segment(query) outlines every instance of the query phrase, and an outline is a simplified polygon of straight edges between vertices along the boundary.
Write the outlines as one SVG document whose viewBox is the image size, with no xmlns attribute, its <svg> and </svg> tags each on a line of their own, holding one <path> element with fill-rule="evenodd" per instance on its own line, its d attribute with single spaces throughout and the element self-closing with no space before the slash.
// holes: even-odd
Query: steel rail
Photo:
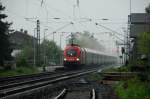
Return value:
<svg viewBox="0 0 150 99">
<path fill-rule="evenodd" d="M 29 79 L 33 78 L 31 79 L 43 76 L 48 76 L 54 74 L 58 74 L 55 72 L 42 72 L 44 73 L 32 74 L 26 75 L 12 76 L 4 77 L 0 77 L 0 86 L 5 85 L 7 84 L 5 83 L 14 83 L 15 81 L 19 82 L 17 81 L 21 81 L 25 79 Z M 61 71 L 61 73 L 64 73 L 66 71 Z"/>
<path fill-rule="evenodd" d="M 97 71 L 97 69 L 92 69 L 94 70 L 88 70 L 83 72 L 83 71 L 78 72 L 70 74 L 62 75 L 58 77 L 54 77 L 53 79 L 48 79 L 44 81 L 38 82 L 33 84 L 31 83 L 27 85 L 22 87 L 18 87 L 18 86 L 14 88 L 12 88 L 5 90 L 0 90 L 0 97 L 4 97 L 10 95 L 11 95 L 22 92 L 33 89 L 44 86 L 55 83 L 69 79 L 81 76 L 87 74 Z"/>
<path fill-rule="evenodd" d="M 96 94 L 94 89 L 92 89 L 92 95 L 91 99 L 96 99 Z"/>
<path fill-rule="evenodd" d="M 59 95 L 58 93 L 58 97 L 57 95 L 54 99 L 63 99 L 63 98 L 67 91 L 66 89 L 63 89 Z"/>
<path fill-rule="evenodd" d="M 19 81 L 19 82 L 15 82 L 10 84 L 0 85 L 0 91 L 4 89 L 7 89 L 8 88 L 14 87 L 14 86 L 17 87 L 17 86 L 20 86 L 25 84 L 31 84 L 32 83 L 32 84 L 37 82 L 40 82 L 40 81 L 46 81 L 47 79 L 54 79 L 54 78 L 57 78 L 62 76 L 69 75 L 69 74 L 75 74 L 76 72 L 84 72 L 85 70 L 82 70 L 82 71 L 71 71 L 64 74 L 56 74 L 56 75 L 50 75 L 50 74 L 46 74 L 46 75 L 43 74 L 43 75 L 41 76 L 41 73 L 40 76 L 36 76 L 36 78 L 34 77 L 32 78 L 32 75 L 30 75 L 31 77 L 30 77 L 30 80 L 29 79 L 27 79 L 28 81 L 23 81 L 21 82 Z M 31 78 L 32 78 L 32 79 Z M 33 79 L 34 78 L 34 79 Z"/>
<path fill-rule="evenodd" d="M 50 75 L 55 72 L 45 72 L 43 73 L 34 74 L 26 75 L 13 76 L 7 77 L 0 77 L 0 80 L 1 84 L 6 82 L 18 80 L 27 79 L 35 77 L 39 77 L 45 75 Z"/>
<path fill-rule="evenodd" d="M 51 79 L 62 76 L 65 75 L 63 76 L 70 74 L 76 73 L 77 72 L 81 72 L 79 71 L 70 71 L 66 73 L 62 72 L 53 74 L 50 72 L 40 74 L 42 73 L 40 73 L 38 77 L 38 74 L 28 75 L 26 76 L 29 76 L 24 78 L 24 75 L 22 79 L 20 75 L 18 79 L 15 77 L 13 82 L 12 83 L 13 76 L 12 79 L 8 79 L 6 85 L 5 83 L 1 85 L 0 86 L 0 90 L 7 89 L 5 88 L 10 88 L 15 86 L 19 86 L 25 84 L 33 83 L 41 81 L 45 81 L 47 79 Z M 86 70 L 81 70 L 84 71 Z M 65 74 L 62 74 L 63 73 Z M 8 83 L 9 82 L 11 83 Z"/>
<path fill-rule="evenodd" d="M 60 74 L 62 75 L 59 74 L 48 77 L 47 75 L 46 78 L 44 74 L 42 78 L 42 76 L 35 76 L 38 77 L 27 81 L 19 82 L 17 82 L 13 83 L 0 86 L 0 90 L 1 90 L 13 87 L 15 86 L 15 87 L 26 84 L 34 83 L 42 81 L 46 81 L 48 79 L 52 79 L 63 76 L 75 73 L 77 72 L 68 72 L 70 73 Z M 32 78 L 32 74 L 31 77 L 29 78 Z M 40 77 L 40 78 L 39 79 L 39 77 Z"/>
</svg>

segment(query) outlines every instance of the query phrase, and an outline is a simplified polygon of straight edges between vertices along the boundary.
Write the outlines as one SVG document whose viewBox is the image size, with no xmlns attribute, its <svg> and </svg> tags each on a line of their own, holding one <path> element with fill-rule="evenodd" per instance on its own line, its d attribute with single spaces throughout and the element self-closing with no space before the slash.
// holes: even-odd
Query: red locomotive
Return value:
<svg viewBox="0 0 150 99">
<path fill-rule="evenodd" d="M 109 64 L 113 64 L 117 62 L 117 58 L 114 56 L 108 55 L 104 53 L 97 51 L 86 48 L 83 48 L 78 45 L 74 44 L 69 44 L 69 46 L 68 44 L 64 50 L 64 66 L 70 68 L 68 67 L 86 65 L 92 65 L 92 64 L 96 65 Z"/>
</svg>

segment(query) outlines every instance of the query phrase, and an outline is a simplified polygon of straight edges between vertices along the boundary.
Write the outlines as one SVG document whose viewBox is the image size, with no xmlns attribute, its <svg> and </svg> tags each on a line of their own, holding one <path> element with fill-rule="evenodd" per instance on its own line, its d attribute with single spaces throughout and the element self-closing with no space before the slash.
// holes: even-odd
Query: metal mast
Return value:
<svg viewBox="0 0 150 99">
<path fill-rule="evenodd" d="M 40 22 L 41 21 L 37 20 L 37 64 L 39 67 L 40 63 Z"/>
</svg>

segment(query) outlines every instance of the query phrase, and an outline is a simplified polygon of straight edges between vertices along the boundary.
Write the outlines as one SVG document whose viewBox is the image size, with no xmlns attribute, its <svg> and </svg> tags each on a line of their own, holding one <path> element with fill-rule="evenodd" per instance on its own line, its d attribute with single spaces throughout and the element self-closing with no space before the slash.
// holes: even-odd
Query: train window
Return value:
<svg viewBox="0 0 150 99">
<path fill-rule="evenodd" d="M 73 49 L 69 49 L 67 52 L 67 56 L 72 57 L 77 55 L 77 51 Z"/>
</svg>

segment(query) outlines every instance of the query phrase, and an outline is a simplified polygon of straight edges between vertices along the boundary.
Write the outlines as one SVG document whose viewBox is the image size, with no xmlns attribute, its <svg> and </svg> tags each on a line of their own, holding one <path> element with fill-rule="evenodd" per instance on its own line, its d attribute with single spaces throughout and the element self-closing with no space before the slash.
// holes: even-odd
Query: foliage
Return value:
<svg viewBox="0 0 150 99">
<path fill-rule="evenodd" d="M 145 9 L 146 13 L 150 13 L 150 3 Z"/>
<path fill-rule="evenodd" d="M 16 69 L 12 70 L 0 70 L 0 77 L 4 77 L 11 76 L 23 75 L 32 74 L 39 73 L 38 69 L 34 67 L 17 67 Z"/>
<path fill-rule="evenodd" d="M 22 49 L 21 53 L 17 56 L 16 60 L 17 64 L 17 66 L 29 66 L 29 62 L 34 59 L 32 58 L 34 57 L 33 54 L 34 56 L 33 52 L 34 54 L 33 48 L 31 44 L 31 41 L 30 44 L 26 45 L 24 45 L 24 47 Z"/>
<path fill-rule="evenodd" d="M 129 67 L 131 66 L 127 65 L 129 66 L 125 66 L 115 67 L 115 66 L 105 69 L 104 69 L 100 72 L 128 72 L 129 71 Z"/>
<path fill-rule="evenodd" d="M 17 61 L 17 63 L 16 63 L 18 67 L 21 66 L 29 66 L 28 62 L 27 62 L 26 58 L 25 58 L 22 56 L 20 56 Z"/>
<path fill-rule="evenodd" d="M 125 82 L 121 82 L 117 85 L 116 90 L 117 93 L 121 99 L 150 99 L 150 84 L 148 83 L 141 82 L 136 78 Z"/>
<path fill-rule="evenodd" d="M 62 52 L 61 48 L 57 46 L 55 42 L 53 41 L 44 40 L 41 45 L 41 56 L 42 54 L 41 58 L 43 62 L 44 60 L 43 61 L 44 57 L 44 51 L 45 53 L 45 54 L 49 62 L 58 64 L 59 62 L 60 64 L 60 57 L 62 57 Z M 45 52 L 44 50 L 45 48 Z"/>
<path fill-rule="evenodd" d="M 98 73 L 93 73 L 87 76 L 89 77 L 87 79 L 91 81 L 97 81 L 103 79 L 102 75 L 101 75 Z"/>
<path fill-rule="evenodd" d="M 60 57 L 62 57 L 62 53 L 61 49 L 57 46 L 55 42 L 46 40 L 45 40 L 41 43 L 40 48 L 40 61 L 41 65 L 44 64 L 44 54 L 46 57 L 47 63 L 47 65 L 49 61 L 54 64 L 55 62 L 56 64 L 60 63 Z M 33 63 L 34 53 L 34 48 L 32 46 L 32 42 L 28 42 L 28 45 L 24 45 L 24 47 L 23 47 L 21 52 L 18 56 L 16 60 L 17 62 L 17 66 L 30 66 L 30 63 Z"/>
<path fill-rule="evenodd" d="M 149 48 L 150 44 L 150 33 L 141 33 L 138 39 L 138 46 L 139 44 L 138 48 L 140 53 L 149 54 L 150 54 L 150 46 Z"/>
<path fill-rule="evenodd" d="M 145 69 L 146 67 L 148 72 L 150 68 L 150 33 L 141 33 L 138 39 L 138 49 L 137 47 L 138 51 L 138 54 L 142 55 L 137 59 L 137 64 L 145 67 Z M 145 59 L 141 59 L 143 55 L 143 58 L 145 55 Z"/>
<path fill-rule="evenodd" d="M 5 8 L 5 6 L 4 8 L 0 2 L 0 66 L 3 66 L 4 65 L 4 61 L 6 60 L 10 60 L 11 58 L 11 53 L 10 55 L 11 52 L 10 43 L 8 39 L 8 29 L 10 25 L 10 23 L 6 22 L 4 22 L 4 20 L 7 16 L 4 14 L 2 14 L 2 12 Z"/>
</svg>

